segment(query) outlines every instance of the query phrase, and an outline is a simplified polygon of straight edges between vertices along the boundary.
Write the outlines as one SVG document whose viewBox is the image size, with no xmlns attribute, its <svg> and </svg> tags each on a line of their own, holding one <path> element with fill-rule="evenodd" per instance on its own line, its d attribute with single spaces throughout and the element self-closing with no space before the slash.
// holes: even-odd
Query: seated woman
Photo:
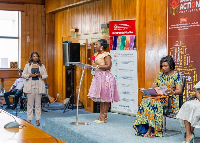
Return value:
<svg viewBox="0 0 200 143">
<path fill-rule="evenodd" d="M 139 107 L 138 112 L 136 116 L 135 123 L 134 121 L 133 126 L 137 132 L 136 135 L 146 137 L 153 137 L 157 136 L 158 137 L 162 137 L 163 135 L 162 126 L 163 128 L 163 106 L 167 105 L 168 103 L 166 99 L 166 96 L 162 96 L 152 97 L 148 96 L 144 98 L 143 98 Z M 163 71 L 158 73 L 156 78 L 152 86 L 152 88 L 154 88 L 166 85 L 169 88 L 165 91 L 167 95 L 172 95 L 172 110 L 173 114 L 177 114 L 179 109 L 179 97 L 178 95 L 182 93 L 182 79 L 179 73 L 178 73 L 174 71 L 175 67 L 175 64 L 172 57 L 171 56 L 167 56 L 160 59 L 160 69 Z"/>
<path fill-rule="evenodd" d="M 184 122 L 186 130 L 186 137 L 184 141 L 181 143 L 187 143 L 194 142 L 194 136 L 193 131 L 194 133 L 194 128 L 200 128 L 200 81 L 195 85 L 196 93 L 196 100 L 191 100 L 184 103 L 181 108 L 179 112 L 176 117 L 179 121 L 181 123 L 183 123 Z"/>
</svg>

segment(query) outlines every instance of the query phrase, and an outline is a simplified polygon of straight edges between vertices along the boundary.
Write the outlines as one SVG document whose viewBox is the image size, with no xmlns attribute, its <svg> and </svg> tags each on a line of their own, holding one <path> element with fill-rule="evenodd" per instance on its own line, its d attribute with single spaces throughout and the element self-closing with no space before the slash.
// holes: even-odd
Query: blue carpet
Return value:
<svg viewBox="0 0 200 143">
<path fill-rule="evenodd" d="M 50 118 L 46 120 L 45 124 L 43 124 L 42 129 L 43 130 L 48 133 L 68 143 L 84 143 L 82 142 L 91 143 L 134 143 L 132 142 L 141 143 L 148 143 L 152 142 L 157 143 L 179 143 L 183 141 L 184 137 L 183 133 L 184 133 L 185 128 L 181 128 L 180 124 L 177 120 L 173 119 L 167 118 L 167 128 L 179 130 L 182 130 L 183 132 L 182 134 L 180 134 L 172 136 L 165 136 L 161 138 L 160 137 L 152 138 L 147 138 L 136 136 L 135 135 L 136 131 L 132 128 L 132 124 L 135 118 L 135 117 L 126 116 L 126 115 L 108 113 L 108 119 L 107 123 L 102 124 L 98 124 L 93 122 L 96 118 L 97 119 L 99 114 L 95 113 L 92 114 L 83 114 L 79 115 L 79 122 L 89 122 L 92 124 L 83 126 L 84 125 L 75 126 L 77 125 L 70 125 L 71 122 L 75 122 L 77 117 L 73 116 L 69 117 Z M 195 133 L 196 135 L 200 135 L 200 131 L 199 129 L 195 129 Z"/>
</svg>

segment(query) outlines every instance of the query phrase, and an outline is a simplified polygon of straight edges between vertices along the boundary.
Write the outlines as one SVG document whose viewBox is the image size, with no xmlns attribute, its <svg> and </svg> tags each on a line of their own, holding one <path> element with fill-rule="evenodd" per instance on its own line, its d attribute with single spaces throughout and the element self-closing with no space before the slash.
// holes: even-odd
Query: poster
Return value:
<svg viewBox="0 0 200 143">
<path fill-rule="evenodd" d="M 200 60 L 199 56 L 200 50 L 200 41 L 199 43 L 200 35 L 200 0 L 168 0 L 168 49 L 169 55 L 171 55 L 175 61 L 176 67 L 176 71 L 180 73 L 181 75 L 186 77 L 185 93 L 186 97 L 195 94 L 194 86 L 200 79 L 200 65 L 199 67 Z"/>
<path fill-rule="evenodd" d="M 137 69 L 137 59 L 136 42 L 136 38 L 135 33 L 136 35 L 135 24 L 135 20 L 122 20 L 120 21 L 110 21 L 109 24 L 109 30 L 110 48 L 110 52 L 112 59 L 112 66 L 111 71 L 112 73 L 115 77 L 117 82 L 118 90 L 120 96 L 120 100 L 121 101 L 112 103 L 111 111 L 114 112 L 126 114 L 130 115 L 134 115 L 137 114 L 138 108 L 138 90 Z"/>
</svg>

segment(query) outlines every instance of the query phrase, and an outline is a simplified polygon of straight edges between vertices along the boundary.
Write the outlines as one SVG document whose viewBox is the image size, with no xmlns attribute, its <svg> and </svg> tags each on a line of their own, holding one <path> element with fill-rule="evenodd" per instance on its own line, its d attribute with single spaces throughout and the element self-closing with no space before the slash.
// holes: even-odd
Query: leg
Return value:
<svg viewBox="0 0 200 143">
<path fill-rule="evenodd" d="M 10 105 L 10 102 L 8 96 L 11 95 L 15 95 L 15 92 L 7 91 L 9 92 L 5 92 L 4 95 L 4 96 L 6 103 L 6 104 L 9 109 Z"/>
<path fill-rule="evenodd" d="M 105 117 L 106 120 L 107 118 L 107 113 L 108 111 L 110 106 L 110 102 L 106 102 L 104 103 L 105 105 L 104 111 Z"/>
<path fill-rule="evenodd" d="M 22 93 L 23 92 L 19 91 L 15 93 L 15 99 L 14 104 L 12 108 L 13 109 L 15 109 L 16 108 L 19 101 L 19 99 L 22 94 Z"/>
<path fill-rule="evenodd" d="M 191 126 L 191 133 L 194 134 L 194 127 Z"/>
<path fill-rule="evenodd" d="M 36 120 L 40 120 L 41 118 L 41 99 L 42 95 L 40 94 L 39 94 L 35 96 L 35 116 Z"/>
<path fill-rule="evenodd" d="M 186 136 L 185 141 L 188 142 L 189 142 L 192 136 L 191 130 L 191 126 L 190 122 L 189 122 L 186 120 L 184 120 L 184 122 L 186 130 Z"/>
<path fill-rule="evenodd" d="M 29 94 L 27 94 L 27 120 L 30 121 L 33 119 L 33 108 L 35 96 L 33 92 Z M 33 88 L 32 91 L 34 90 Z"/>
</svg>

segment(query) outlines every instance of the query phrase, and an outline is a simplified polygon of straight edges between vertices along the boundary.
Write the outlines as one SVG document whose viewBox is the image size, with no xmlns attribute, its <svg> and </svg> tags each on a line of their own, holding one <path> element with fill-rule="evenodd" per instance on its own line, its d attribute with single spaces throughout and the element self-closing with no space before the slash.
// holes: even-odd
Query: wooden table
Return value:
<svg viewBox="0 0 200 143">
<path fill-rule="evenodd" d="M 64 142 L 50 135 L 36 127 L 21 119 L 16 117 L 1 109 L 0 110 L 0 143 L 3 142 L 9 142 L 15 141 L 18 143 L 58 143 L 64 143 Z M 10 122 L 15 121 L 14 118 L 15 118 L 18 123 L 23 125 L 24 126 L 19 129 L 17 128 L 10 129 L 6 129 L 5 130 L 4 125 Z"/>
</svg>

